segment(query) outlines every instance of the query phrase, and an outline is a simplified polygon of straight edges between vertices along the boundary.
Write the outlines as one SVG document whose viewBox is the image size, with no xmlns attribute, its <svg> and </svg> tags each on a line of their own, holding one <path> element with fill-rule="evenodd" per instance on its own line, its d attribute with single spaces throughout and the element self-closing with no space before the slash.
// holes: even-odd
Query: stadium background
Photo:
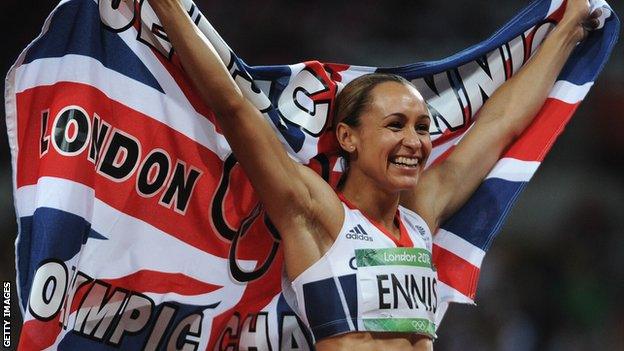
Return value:
<svg viewBox="0 0 624 351">
<path fill-rule="evenodd" d="M 590 93 L 517 203 L 484 262 L 477 297 L 477 307 L 453 306 L 443 322 L 435 350 L 472 350 L 624 350 L 624 118 L 624 56 L 620 44 Z M 391 66 L 444 58 L 487 37 L 525 5 L 525 1 L 456 0 L 440 3 L 432 0 L 340 1 L 319 0 L 312 2 L 277 0 L 239 1 L 196 1 L 200 8 L 237 54 L 253 65 L 292 63 L 312 59 L 321 61 L 376 66 Z M 6 73 L 22 49 L 39 33 L 44 20 L 57 1 L 12 1 L 1 2 L 0 11 L 3 26 L 2 73 Z M 14 242 L 17 232 L 12 194 L 10 156 L 4 123 L 0 123 L 0 275 L 3 281 L 14 281 Z M 14 283 L 12 288 L 13 342 L 19 333 L 19 312 Z M 624 3 L 611 1 L 615 11 L 624 14 Z"/>
</svg>

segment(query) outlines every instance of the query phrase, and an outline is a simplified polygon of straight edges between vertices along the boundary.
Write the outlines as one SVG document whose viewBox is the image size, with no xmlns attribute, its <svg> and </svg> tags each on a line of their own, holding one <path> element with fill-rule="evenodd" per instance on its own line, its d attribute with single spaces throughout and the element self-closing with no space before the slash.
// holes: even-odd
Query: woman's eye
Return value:
<svg viewBox="0 0 624 351">
<path fill-rule="evenodd" d="M 418 124 L 416 128 L 418 132 L 425 133 L 429 133 L 429 127 L 431 127 L 427 124 Z"/>
<path fill-rule="evenodd" d="M 401 123 L 397 122 L 393 122 L 389 124 L 386 126 L 390 129 L 395 130 L 399 130 L 404 126 Z"/>
</svg>

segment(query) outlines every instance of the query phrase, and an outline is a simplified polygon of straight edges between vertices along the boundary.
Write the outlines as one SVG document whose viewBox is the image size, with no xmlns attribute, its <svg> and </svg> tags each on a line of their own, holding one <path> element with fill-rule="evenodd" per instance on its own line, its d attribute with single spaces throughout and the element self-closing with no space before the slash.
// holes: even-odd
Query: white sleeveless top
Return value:
<svg viewBox="0 0 624 351">
<path fill-rule="evenodd" d="M 362 331 L 413 332 L 435 338 L 435 312 L 437 308 L 437 275 L 431 261 L 432 235 L 424 220 L 413 211 L 400 206 L 397 215 L 401 234 L 399 241 L 380 225 L 371 220 L 341 197 L 345 214 L 344 223 L 333 245 L 320 259 L 298 276 L 293 282 L 289 282 L 284 273 L 283 292 L 285 299 L 311 331 L 316 340 L 344 333 Z"/>
</svg>

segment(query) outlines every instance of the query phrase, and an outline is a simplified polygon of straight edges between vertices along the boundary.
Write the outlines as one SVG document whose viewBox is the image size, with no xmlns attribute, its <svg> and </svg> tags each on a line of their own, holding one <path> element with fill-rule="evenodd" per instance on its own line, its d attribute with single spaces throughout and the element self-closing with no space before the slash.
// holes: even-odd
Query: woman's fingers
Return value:
<svg viewBox="0 0 624 351">
<path fill-rule="evenodd" d="M 594 29 L 595 29 L 599 26 L 600 22 L 599 19 L 595 18 L 593 19 L 591 19 L 587 22 L 589 22 L 589 28 Z"/>
<path fill-rule="evenodd" d="M 599 8 L 597 9 L 590 14 L 590 18 L 599 18 L 601 16 L 603 12 L 601 8 Z"/>
<path fill-rule="evenodd" d="M 592 12 L 588 17 L 583 23 L 583 28 L 587 31 L 591 31 L 597 29 L 600 25 L 600 17 L 603 13 L 602 9 L 599 8 Z"/>
<path fill-rule="evenodd" d="M 586 31 L 590 31 L 594 30 L 598 28 L 600 24 L 600 22 L 598 18 L 590 18 L 583 23 L 583 27 Z"/>
</svg>

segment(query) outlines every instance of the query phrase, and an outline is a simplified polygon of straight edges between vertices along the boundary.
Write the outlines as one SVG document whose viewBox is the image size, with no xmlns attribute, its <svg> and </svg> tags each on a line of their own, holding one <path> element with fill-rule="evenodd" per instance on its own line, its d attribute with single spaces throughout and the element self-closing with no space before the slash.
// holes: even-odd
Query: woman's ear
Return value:
<svg viewBox="0 0 624 351">
<path fill-rule="evenodd" d="M 337 139 L 342 149 L 348 153 L 352 153 L 356 151 L 357 147 L 357 141 L 358 139 L 354 129 L 350 126 L 341 122 L 337 124 L 335 131 Z"/>
</svg>

